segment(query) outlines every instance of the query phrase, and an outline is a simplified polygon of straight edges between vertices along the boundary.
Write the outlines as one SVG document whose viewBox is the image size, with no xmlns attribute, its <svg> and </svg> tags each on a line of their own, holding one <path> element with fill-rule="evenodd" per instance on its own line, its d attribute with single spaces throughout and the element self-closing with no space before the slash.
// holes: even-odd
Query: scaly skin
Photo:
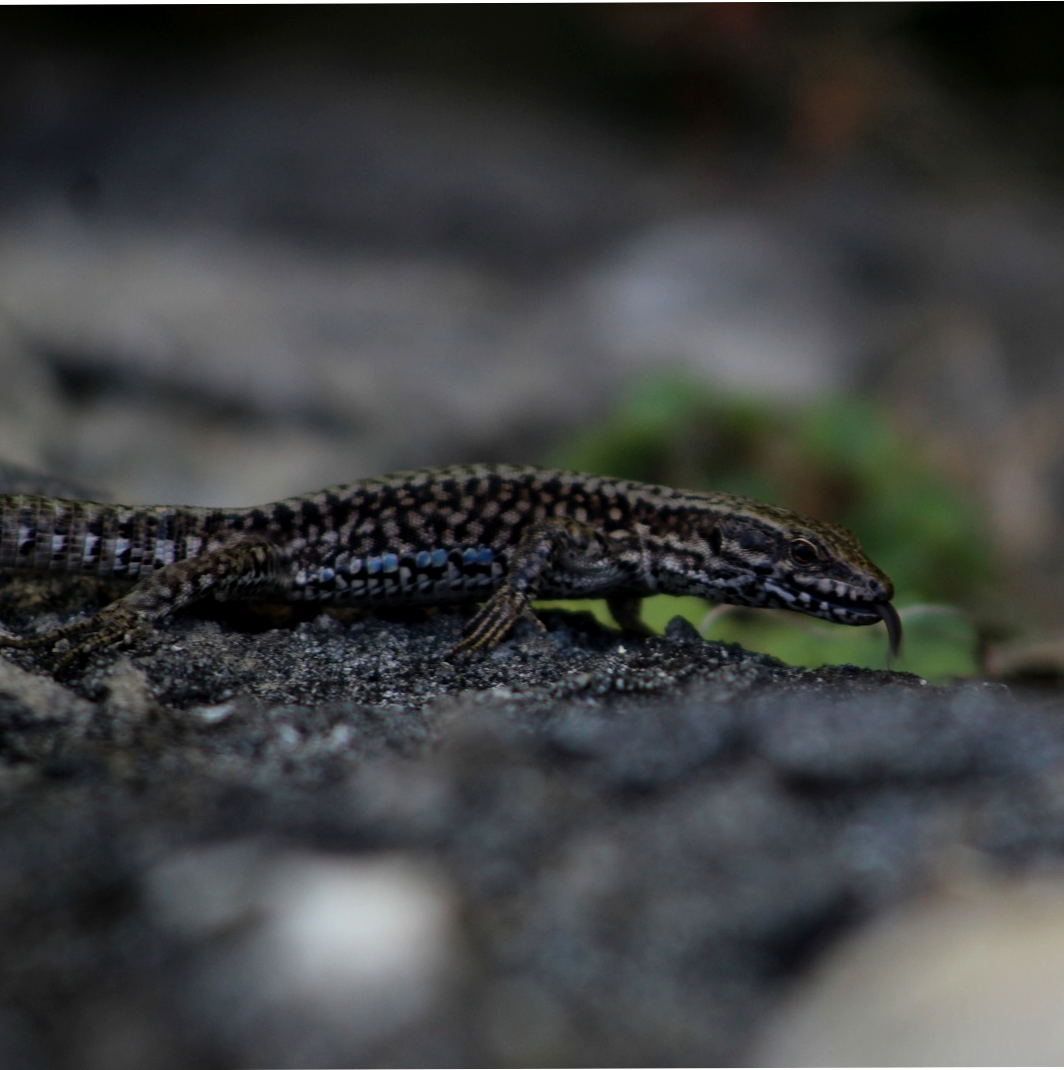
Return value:
<svg viewBox="0 0 1064 1070">
<path fill-rule="evenodd" d="M 606 598 L 616 620 L 628 630 L 639 630 L 638 601 L 648 594 L 696 595 L 719 603 L 788 609 L 851 625 L 885 622 L 894 652 L 902 639 L 890 581 L 865 555 L 855 537 L 845 529 L 739 496 L 671 488 L 573 472 L 509 465 L 471 465 L 395 473 L 247 509 L 214 509 L 174 506 L 126 506 L 22 495 L 0 496 L 0 568 L 67 572 L 132 581 L 133 589 L 95 615 L 29 638 L 0 638 L 0 646 L 53 646 L 63 639 L 71 644 L 63 662 L 127 641 L 139 629 L 211 593 L 217 598 L 316 602 L 369 608 L 482 602 L 451 655 L 470 655 L 498 644 L 537 598 Z"/>
</svg>

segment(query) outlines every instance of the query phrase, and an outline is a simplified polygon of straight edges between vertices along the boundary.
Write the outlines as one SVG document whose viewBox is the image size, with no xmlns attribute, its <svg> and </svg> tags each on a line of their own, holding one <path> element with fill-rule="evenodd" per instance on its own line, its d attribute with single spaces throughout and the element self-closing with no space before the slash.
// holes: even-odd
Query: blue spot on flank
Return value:
<svg viewBox="0 0 1064 1070">
<path fill-rule="evenodd" d="M 430 566 L 432 559 L 432 555 L 427 551 L 419 551 L 415 558 L 415 567 L 419 569 L 425 569 Z"/>
<path fill-rule="evenodd" d="M 329 567 L 322 567 L 319 578 L 321 583 L 329 583 L 335 579 L 335 571 Z"/>
<path fill-rule="evenodd" d="M 442 567 L 446 564 L 447 556 L 447 552 L 442 549 L 437 549 L 432 552 L 432 565 L 435 567 Z"/>
<path fill-rule="evenodd" d="M 399 560 L 397 555 L 393 553 L 387 553 L 381 558 L 383 571 L 390 572 L 396 571 L 399 567 Z"/>
<path fill-rule="evenodd" d="M 371 557 L 366 560 L 366 570 L 371 574 L 375 574 L 381 571 L 381 559 L 378 557 Z"/>
<path fill-rule="evenodd" d="M 468 566 L 479 565 L 490 565 L 494 558 L 494 553 L 489 547 L 475 547 L 467 549 L 463 552 L 463 564 Z"/>
<path fill-rule="evenodd" d="M 351 560 L 347 570 L 350 575 L 357 575 L 362 569 L 364 563 L 362 559 L 356 559 Z"/>
</svg>

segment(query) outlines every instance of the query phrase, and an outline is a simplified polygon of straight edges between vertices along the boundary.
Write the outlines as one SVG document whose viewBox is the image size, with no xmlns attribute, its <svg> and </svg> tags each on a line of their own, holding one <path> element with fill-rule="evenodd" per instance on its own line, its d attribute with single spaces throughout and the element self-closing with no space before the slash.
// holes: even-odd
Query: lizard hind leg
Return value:
<svg viewBox="0 0 1064 1070">
<path fill-rule="evenodd" d="M 61 671 L 105 648 L 127 645 L 133 641 L 137 632 L 146 630 L 151 619 L 125 604 L 125 597 L 106 606 L 97 614 L 79 619 L 39 633 L 19 636 L 0 636 L 0 647 L 22 650 L 37 650 L 48 647 L 51 664 L 56 671 Z"/>
<path fill-rule="evenodd" d="M 175 562 L 145 575 L 125 595 L 104 607 L 94 616 L 74 621 L 40 634 L 14 638 L 0 638 L 0 645 L 21 649 L 50 647 L 56 655 L 54 667 L 61 670 L 104 649 L 128 645 L 154 622 L 211 593 L 220 598 L 268 596 L 284 589 L 280 555 L 274 546 L 258 536 L 240 535 L 212 547 L 200 555 Z"/>
</svg>

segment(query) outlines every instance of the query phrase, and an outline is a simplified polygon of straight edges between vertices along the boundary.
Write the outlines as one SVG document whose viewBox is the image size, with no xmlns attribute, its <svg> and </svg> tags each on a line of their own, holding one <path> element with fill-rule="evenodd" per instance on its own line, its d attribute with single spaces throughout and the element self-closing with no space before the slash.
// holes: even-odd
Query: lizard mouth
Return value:
<svg viewBox="0 0 1064 1070">
<path fill-rule="evenodd" d="M 836 621 L 840 624 L 865 625 L 883 623 L 886 627 L 886 635 L 891 644 L 891 657 L 897 657 L 901 647 L 901 618 L 889 599 L 885 598 L 875 601 L 866 598 L 848 597 L 842 593 L 831 595 L 813 591 L 794 591 L 770 582 L 765 584 L 765 591 L 770 596 L 754 605 L 771 606 L 820 617 L 822 621 Z"/>
<path fill-rule="evenodd" d="M 891 655 L 896 657 L 900 651 L 903 635 L 902 624 L 897 611 L 889 600 L 867 601 L 842 597 L 830 598 L 822 594 L 802 593 L 797 599 L 789 593 L 776 592 L 783 595 L 778 604 L 786 608 L 851 625 L 872 625 L 882 620 L 887 630 Z"/>
<path fill-rule="evenodd" d="M 832 616 L 850 624 L 873 624 L 881 620 L 887 628 L 891 656 L 896 657 L 900 651 L 903 635 L 902 624 L 897 611 L 890 601 L 870 602 L 851 602 L 841 601 L 835 602 L 823 600 L 824 605 Z"/>
</svg>

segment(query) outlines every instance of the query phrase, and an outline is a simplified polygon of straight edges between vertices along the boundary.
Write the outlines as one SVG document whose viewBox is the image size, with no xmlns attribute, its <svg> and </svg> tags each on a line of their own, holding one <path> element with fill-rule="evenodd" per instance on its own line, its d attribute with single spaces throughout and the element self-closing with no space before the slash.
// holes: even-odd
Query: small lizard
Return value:
<svg viewBox="0 0 1064 1070">
<path fill-rule="evenodd" d="M 133 589 L 95 614 L 32 637 L 0 637 L 0 645 L 15 647 L 70 645 L 60 663 L 130 641 L 137 630 L 201 598 L 300 601 L 367 607 L 483 602 L 450 654 L 468 655 L 497 645 L 537 599 L 603 598 L 622 629 L 648 634 L 639 617 L 639 600 L 649 594 L 697 595 L 721 603 L 795 610 L 816 617 L 860 626 L 884 621 L 893 653 L 900 646 L 901 628 L 890 580 L 868 559 L 851 532 L 777 507 L 726 493 L 700 492 L 552 469 L 484 464 L 399 472 L 255 507 L 231 509 L 172 506 L 127 506 L 27 495 L 0 495 L 0 569 L 55 571 L 132 581 Z"/>
</svg>

